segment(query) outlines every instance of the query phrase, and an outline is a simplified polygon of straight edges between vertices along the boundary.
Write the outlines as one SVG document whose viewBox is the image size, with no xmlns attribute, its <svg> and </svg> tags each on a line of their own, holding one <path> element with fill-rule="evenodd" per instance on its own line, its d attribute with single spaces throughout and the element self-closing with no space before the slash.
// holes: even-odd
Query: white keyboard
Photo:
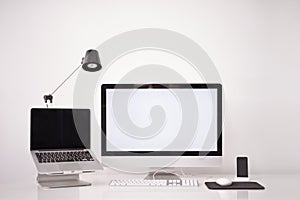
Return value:
<svg viewBox="0 0 300 200">
<path fill-rule="evenodd" d="M 112 186 L 133 186 L 140 187 L 138 186 L 151 187 L 156 186 L 161 187 L 159 186 L 163 187 L 165 186 L 168 187 L 198 187 L 199 185 L 198 181 L 194 179 L 175 180 L 153 180 L 135 179 L 127 179 L 125 180 L 112 180 L 109 185 Z"/>
</svg>

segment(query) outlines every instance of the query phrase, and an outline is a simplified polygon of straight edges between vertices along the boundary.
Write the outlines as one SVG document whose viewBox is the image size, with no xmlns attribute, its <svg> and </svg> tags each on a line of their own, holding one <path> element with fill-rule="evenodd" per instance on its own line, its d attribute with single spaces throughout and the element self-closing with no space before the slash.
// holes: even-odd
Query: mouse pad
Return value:
<svg viewBox="0 0 300 200">
<path fill-rule="evenodd" d="M 205 182 L 205 185 L 209 188 L 207 189 L 216 190 L 262 190 L 266 188 L 260 184 L 256 182 L 233 182 L 232 185 L 228 186 L 221 186 L 219 185 L 215 182 Z"/>
</svg>

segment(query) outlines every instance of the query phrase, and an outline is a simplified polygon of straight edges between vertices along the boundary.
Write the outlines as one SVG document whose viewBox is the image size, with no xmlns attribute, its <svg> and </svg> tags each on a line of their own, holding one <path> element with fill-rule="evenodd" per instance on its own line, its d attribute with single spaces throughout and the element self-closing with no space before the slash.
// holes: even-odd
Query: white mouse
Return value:
<svg viewBox="0 0 300 200">
<path fill-rule="evenodd" d="M 226 178 L 220 178 L 216 180 L 216 183 L 221 186 L 228 186 L 232 185 L 232 181 Z"/>
</svg>

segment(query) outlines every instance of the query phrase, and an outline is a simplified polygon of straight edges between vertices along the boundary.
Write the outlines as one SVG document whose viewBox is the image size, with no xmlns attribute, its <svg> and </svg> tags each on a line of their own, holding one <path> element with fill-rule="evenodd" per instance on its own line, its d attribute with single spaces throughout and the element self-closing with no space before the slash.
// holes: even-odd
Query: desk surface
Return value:
<svg viewBox="0 0 300 200">
<path fill-rule="evenodd" d="M 16 199 L 29 200 L 54 200 L 62 199 L 66 200 L 95 199 L 99 200 L 112 199 L 124 200 L 141 199 L 151 200 L 156 199 L 168 199 L 177 200 L 182 199 L 187 200 L 198 199 L 209 199 L 213 200 L 222 199 L 228 200 L 243 199 L 273 199 L 300 199 L 300 192 L 298 191 L 300 184 L 300 175 L 264 175 L 252 176 L 252 180 L 256 180 L 266 187 L 266 190 L 254 191 L 216 191 L 208 190 L 203 181 L 208 181 L 216 179 L 221 176 L 200 175 L 191 177 L 199 180 L 201 187 L 193 188 L 145 187 L 112 187 L 108 186 L 111 179 L 118 179 L 143 178 L 145 175 L 112 174 L 107 174 L 103 171 L 92 174 L 81 175 L 81 179 L 92 182 L 92 186 L 73 188 L 47 189 L 43 189 L 38 186 L 34 179 L 11 184 L 0 184 L 0 200 L 12 200 Z M 229 175 L 228 175 L 224 177 L 234 177 Z"/>
</svg>

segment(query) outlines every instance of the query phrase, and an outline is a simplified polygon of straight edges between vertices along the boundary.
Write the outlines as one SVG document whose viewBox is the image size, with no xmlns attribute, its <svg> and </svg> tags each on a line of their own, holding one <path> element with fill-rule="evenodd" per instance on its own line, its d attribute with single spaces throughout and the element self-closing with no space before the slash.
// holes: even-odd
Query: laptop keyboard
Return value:
<svg viewBox="0 0 300 200">
<path fill-rule="evenodd" d="M 37 158 L 40 164 L 41 163 L 48 163 L 67 162 L 71 162 L 90 161 L 94 161 L 93 157 L 91 155 L 88 151 L 65 151 L 61 152 L 44 152 L 36 153 Z"/>
</svg>

